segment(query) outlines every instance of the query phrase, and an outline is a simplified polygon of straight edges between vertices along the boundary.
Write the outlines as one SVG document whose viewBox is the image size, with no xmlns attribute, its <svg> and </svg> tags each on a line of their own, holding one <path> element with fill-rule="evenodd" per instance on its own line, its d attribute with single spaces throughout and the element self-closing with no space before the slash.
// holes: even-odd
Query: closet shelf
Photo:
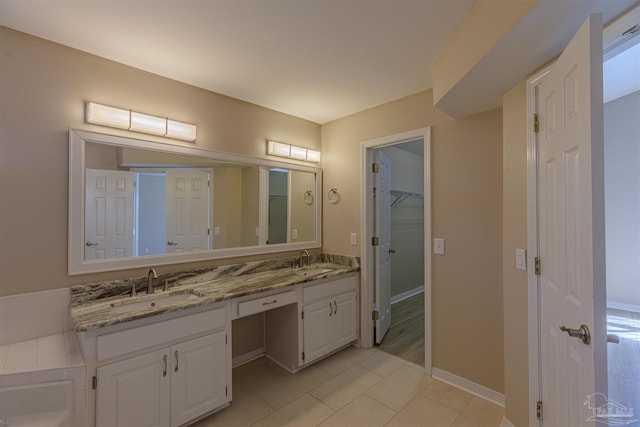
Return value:
<svg viewBox="0 0 640 427">
<path fill-rule="evenodd" d="M 394 198 L 391 204 L 391 207 L 396 207 L 403 203 L 406 200 L 410 198 L 415 198 L 423 201 L 424 195 L 421 193 L 410 192 L 397 190 L 391 190 L 391 196 Z"/>
</svg>

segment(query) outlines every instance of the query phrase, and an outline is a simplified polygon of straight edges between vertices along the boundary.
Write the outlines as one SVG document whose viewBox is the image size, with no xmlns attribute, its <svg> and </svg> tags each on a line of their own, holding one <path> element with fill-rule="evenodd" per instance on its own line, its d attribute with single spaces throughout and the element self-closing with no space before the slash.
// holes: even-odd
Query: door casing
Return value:
<svg viewBox="0 0 640 427">
<path fill-rule="evenodd" d="M 360 343 L 363 348 L 372 348 L 374 341 L 372 312 L 374 292 L 373 271 L 373 249 L 371 242 L 373 226 L 372 197 L 372 183 L 368 168 L 370 150 L 418 139 L 424 139 L 424 170 L 423 175 L 424 183 L 424 282 L 425 305 L 424 309 L 425 325 L 425 371 L 431 375 L 432 362 L 431 329 L 431 230 L 431 128 L 427 127 L 372 140 L 361 142 L 361 163 L 360 167 L 361 175 L 361 216 L 360 248 L 361 258 Z"/>
</svg>

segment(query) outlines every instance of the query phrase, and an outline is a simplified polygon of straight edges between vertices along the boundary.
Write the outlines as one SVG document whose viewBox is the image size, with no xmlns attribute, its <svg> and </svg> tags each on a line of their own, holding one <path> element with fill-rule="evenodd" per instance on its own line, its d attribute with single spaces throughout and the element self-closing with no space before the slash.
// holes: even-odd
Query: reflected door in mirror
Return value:
<svg viewBox="0 0 640 427">
<path fill-rule="evenodd" d="M 105 170 L 86 169 L 86 185 L 85 250 L 85 260 L 91 260 L 128 257 L 132 256 L 134 251 L 133 230 L 134 206 L 134 174 L 130 172 Z"/>
<path fill-rule="evenodd" d="M 206 250 L 210 248 L 209 222 L 209 201 L 208 197 L 209 179 L 209 173 L 200 171 L 172 170 L 166 172 L 167 180 L 166 194 L 167 204 L 166 234 L 167 242 L 166 252 L 171 253 L 189 251 Z"/>
</svg>

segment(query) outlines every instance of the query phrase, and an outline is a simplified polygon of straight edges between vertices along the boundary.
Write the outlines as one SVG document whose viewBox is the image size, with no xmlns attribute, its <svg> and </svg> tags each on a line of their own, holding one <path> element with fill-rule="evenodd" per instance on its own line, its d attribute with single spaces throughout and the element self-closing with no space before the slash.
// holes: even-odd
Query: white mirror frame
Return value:
<svg viewBox="0 0 640 427">
<path fill-rule="evenodd" d="M 321 248 L 321 229 L 322 197 L 315 197 L 315 216 L 316 220 L 315 237 L 313 241 L 241 247 L 145 256 L 97 260 L 84 260 L 85 207 L 85 142 L 106 144 L 192 156 L 243 164 L 270 167 L 277 167 L 314 173 L 316 174 L 315 195 L 322 195 L 322 170 L 319 168 L 230 153 L 216 151 L 207 149 L 129 138 L 74 129 L 69 129 L 69 204 L 68 227 L 68 275 L 74 275 L 137 268 L 246 256 L 316 248 Z"/>
</svg>

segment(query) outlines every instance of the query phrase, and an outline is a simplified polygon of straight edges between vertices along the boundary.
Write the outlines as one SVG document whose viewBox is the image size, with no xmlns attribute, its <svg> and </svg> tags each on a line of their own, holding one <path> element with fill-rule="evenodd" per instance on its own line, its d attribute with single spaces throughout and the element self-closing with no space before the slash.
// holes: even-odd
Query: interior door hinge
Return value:
<svg viewBox="0 0 640 427">
<path fill-rule="evenodd" d="M 305 360 L 305 352 L 302 352 L 302 360 Z"/>
<path fill-rule="evenodd" d="M 541 401 L 537 401 L 536 404 L 536 412 L 537 420 L 542 420 L 543 418 L 543 404 Z"/>
<path fill-rule="evenodd" d="M 372 237 L 372 246 L 379 246 L 379 238 L 377 237 Z"/>
<path fill-rule="evenodd" d="M 379 164 L 377 163 L 373 163 L 372 166 L 372 172 L 375 173 L 379 173 Z"/>
<path fill-rule="evenodd" d="M 228 396 L 228 386 L 225 386 L 225 396 Z"/>
<path fill-rule="evenodd" d="M 93 376 L 92 379 L 92 388 L 93 390 L 97 389 L 97 376 Z"/>
<path fill-rule="evenodd" d="M 301 314 L 301 319 L 304 319 L 304 311 L 302 311 Z"/>
<path fill-rule="evenodd" d="M 228 335 L 225 335 L 225 344 L 228 344 Z"/>
<path fill-rule="evenodd" d="M 535 133 L 539 133 L 539 118 L 538 114 L 534 114 L 533 117 L 533 129 Z"/>
<path fill-rule="evenodd" d="M 541 275 L 541 261 L 539 257 L 535 257 L 535 275 Z"/>
<path fill-rule="evenodd" d="M 379 311 L 375 310 L 372 313 L 372 319 L 375 320 L 379 320 Z"/>
</svg>

